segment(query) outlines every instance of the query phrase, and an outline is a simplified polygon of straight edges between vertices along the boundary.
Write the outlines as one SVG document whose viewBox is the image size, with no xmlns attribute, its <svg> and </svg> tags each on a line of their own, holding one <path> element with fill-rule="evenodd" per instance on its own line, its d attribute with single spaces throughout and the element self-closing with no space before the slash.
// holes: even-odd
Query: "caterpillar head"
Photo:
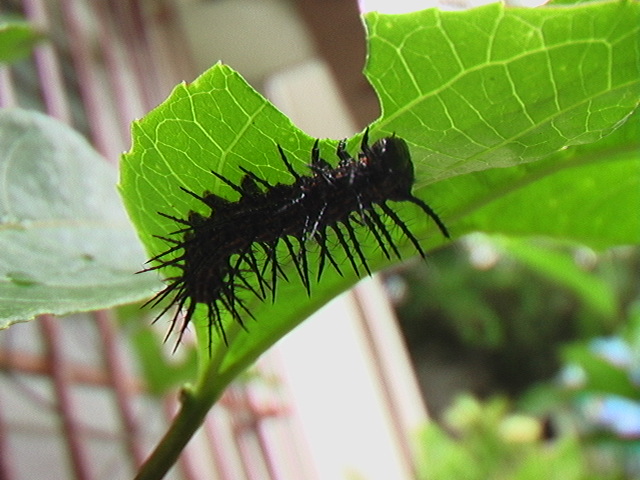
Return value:
<svg viewBox="0 0 640 480">
<path fill-rule="evenodd" d="M 386 177 L 384 181 L 387 185 L 393 185 L 388 190 L 390 200 L 402 200 L 406 199 L 407 195 L 411 196 L 411 190 L 415 180 L 414 169 L 407 143 L 403 139 L 393 136 L 379 139 L 370 147 L 362 149 L 370 158 L 371 164 L 378 174 Z"/>
</svg>

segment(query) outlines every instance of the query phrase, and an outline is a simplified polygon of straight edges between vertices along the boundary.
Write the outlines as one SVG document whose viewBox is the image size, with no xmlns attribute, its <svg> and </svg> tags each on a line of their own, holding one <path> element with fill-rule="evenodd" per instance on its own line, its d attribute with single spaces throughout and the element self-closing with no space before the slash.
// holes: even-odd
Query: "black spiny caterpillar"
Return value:
<svg viewBox="0 0 640 480">
<path fill-rule="evenodd" d="M 318 244 L 319 265 L 317 275 L 319 280 L 327 263 L 341 275 L 340 266 L 332 254 L 328 240 L 331 231 L 345 253 L 354 272 L 360 277 L 359 265 L 370 275 L 370 270 L 356 235 L 356 228 L 367 228 L 386 258 L 401 255 L 381 217 L 386 216 L 401 230 L 421 256 L 426 256 L 417 239 L 388 203 L 408 201 L 420 207 L 435 223 L 445 237 L 450 237 L 447 229 L 436 213 L 424 202 L 410 193 L 414 183 L 414 169 L 406 141 L 396 136 L 379 139 L 370 147 L 367 130 L 362 138 L 361 151 L 354 158 L 347 153 L 344 140 L 337 147 L 338 165 L 334 167 L 320 157 L 317 139 L 311 152 L 310 175 L 301 175 L 294 170 L 281 147 L 277 147 L 285 167 L 294 179 L 293 183 L 272 185 L 240 166 L 245 175 L 238 186 L 216 172 L 211 173 L 238 193 L 241 197 L 234 202 L 206 191 L 201 195 L 183 188 L 184 192 L 194 197 L 211 209 L 209 217 L 191 211 L 185 219 L 159 213 L 180 225 L 180 229 L 169 234 L 177 238 L 160 237 L 173 246 L 149 261 L 157 263 L 146 271 L 172 266 L 182 271 L 179 275 L 167 279 L 167 286 L 147 303 L 157 305 L 168 297 L 169 303 L 159 316 L 175 305 L 176 309 L 168 335 L 180 324 L 177 345 L 200 303 L 206 305 L 208 312 L 210 346 L 213 327 L 226 339 L 221 319 L 225 310 L 243 326 L 243 315 L 252 316 L 239 292 L 248 291 L 263 300 L 269 295 L 275 298 L 277 278 L 286 278 L 281 266 L 283 260 L 277 246 L 283 243 L 305 288 L 310 292 L 307 244 L 313 240 Z"/>
</svg>

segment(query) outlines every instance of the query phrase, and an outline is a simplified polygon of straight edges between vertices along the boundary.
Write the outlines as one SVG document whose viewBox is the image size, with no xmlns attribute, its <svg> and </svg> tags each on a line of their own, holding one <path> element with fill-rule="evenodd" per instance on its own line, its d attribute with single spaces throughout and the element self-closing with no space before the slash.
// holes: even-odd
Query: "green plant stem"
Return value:
<svg viewBox="0 0 640 480">
<path fill-rule="evenodd" d="M 221 372 L 221 367 L 227 351 L 227 346 L 221 345 L 215 349 L 211 358 L 204 358 L 210 354 L 208 348 L 198 348 L 201 355 L 200 361 L 207 364 L 200 374 L 198 383 L 194 386 L 187 385 L 182 389 L 180 397 L 180 410 L 173 420 L 168 430 L 154 450 L 141 467 L 134 480 L 161 480 L 176 462 L 179 456 L 189 441 L 202 424 L 207 414 L 220 397 L 227 386 L 244 367 L 234 368 Z M 241 329 L 236 323 L 232 323 L 226 330 L 229 344 L 232 344 Z M 200 333 L 207 335 L 206 330 L 202 329 Z M 247 366 L 247 361 L 241 365 Z"/>
<path fill-rule="evenodd" d="M 152 453 L 141 467 L 135 478 L 137 480 L 157 480 L 162 479 L 176 462 L 183 449 L 202 424 L 207 414 L 220 396 L 227 382 L 212 381 L 209 388 L 192 388 L 186 385 L 181 392 L 181 403 L 179 412 L 174 418 L 170 427 Z M 212 361 L 207 372 L 203 377 L 209 378 L 215 375 L 218 365 Z M 203 380 L 198 387 L 202 387 L 206 385 Z"/>
<path fill-rule="evenodd" d="M 185 389 L 182 393 L 182 400 L 180 410 L 174 419 L 169 429 L 150 456 L 141 467 L 135 478 L 137 480 L 158 480 L 164 477 L 168 471 L 176 462 L 180 454 L 188 442 L 201 425 L 206 415 L 219 396 L 213 396 L 209 398 L 204 398 Z"/>
</svg>

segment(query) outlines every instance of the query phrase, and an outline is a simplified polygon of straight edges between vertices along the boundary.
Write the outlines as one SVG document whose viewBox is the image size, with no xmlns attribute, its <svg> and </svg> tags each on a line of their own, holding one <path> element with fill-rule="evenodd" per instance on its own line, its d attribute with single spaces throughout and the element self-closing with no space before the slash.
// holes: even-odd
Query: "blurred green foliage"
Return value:
<svg viewBox="0 0 640 480">
<path fill-rule="evenodd" d="M 493 388 L 515 395 L 524 391 L 534 382 L 552 377 L 560 367 L 559 347 L 568 341 L 612 333 L 625 324 L 629 311 L 640 296 L 637 287 L 637 273 L 640 269 L 640 252 L 632 247 L 622 247 L 599 253 L 579 245 L 538 238 L 519 238 L 474 234 L 463 239 L 460 243 L 433 253 L 426 262 L 416 262 L 387 273 L 386 281 L 396 299 L 398 312 L 408 344 L 414 352 L 424 345 L 439 344 L 452 353 L 471 352 L 482 357 L 495 382 Z"/>
<path fill-rule="evenodd" d="M 597 471 L 589 461 L 575 435 L 566 435 L 559 439 L 549 440 L 544 438 L 544 425 L 534 417 L 515 413 L 509 413 L 509 403 L 503 398 L 494 398 L 484 404 L 469 396 L 461 396 L 447 412 L 445 421 L 448 431 L 434 423 L 429 424 L 420 432 L 418 451 L 420 472 L 418 479 L 423 480 L 592 480 L 612 480 L 620 478 L 616 473 Z"/>
<path fill-rule="evenodd" d="M 5 15 L 0 15 L 0 63 L 9 63 L 14 62 L 30 55 L 34 46 L 44 38 L 44 35 L 36 30 L 32 25 L 17 17 Z"/>
</svg>

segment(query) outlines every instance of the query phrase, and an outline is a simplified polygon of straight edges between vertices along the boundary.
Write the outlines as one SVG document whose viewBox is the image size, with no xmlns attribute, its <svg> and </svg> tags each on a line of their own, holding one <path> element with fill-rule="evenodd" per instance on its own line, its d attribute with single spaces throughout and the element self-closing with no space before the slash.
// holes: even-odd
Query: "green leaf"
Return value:
<svg viewBox="0 0 640 480">
<path fill-rule="evenodd" d="M 584 370 L 586 378 L 584 385 L 580 388 L 580 392 L 585 391 L 613 394 L 636 399 L 639 395 L 638 387 L 634 383 L 628 371 L 621 367 L 614 365 L 590 351 L 589 346 L 582 344 L 574 344 L 566 347 L 563 351 L 562 355 L 565 362 L 579 365 Z"/>
<path fill-rule="evenodd" d="M 197 371 L 197 355 L 195 349 L 187 349 L 184 357 L 177 362 L 175 358 L 167 359 L 160 340 L 156 332 L 146 327 L 146 329 L 136 329 L 130 337 L 132 346 L 136 352 L 139 365 L 142 371 L 146 389 L 149 393 L 159 396 L 165 394 L 170 390 L 193 379 Z M 137 321 L 141 321 L 138 316 Z"/>
<path fill-rule="evenodd" d="M 524 235 L 537 235 L 544 234 L 558 238 L 573 240 L 597 248 L 640 243 L 640 217 L 637 213 L 640 200 L 640 116 L 636 111 L 628 121 L 612 134 L 597 143 L 562 150 L 539 162 L 506 169 L 475 173 L 438 184 L 443 194 L 465 190 L 476 199 L 471 202 L 466 216 L 461 223 L 461 229 Z"/>
<path fill-rule="evenodd" d="M 553 250 L 528 242 L 517 239 L 499 238 L 496 243 L 511 256 L 545 277 L 571 290 L 592 310 L 605 318 L 611 319 L 616 317 L 618 308 L 616 296 L 610 286 L 604 280 L 577 266 L 575 260 L 567 253 Z"/>
<path fill-rule="evenodd" d="M 419 479 L 445 479 L 464 478 L 470 480 L 481 480 L 484 469 L 478 469 L 478 459 L 460 442 L 455 441 L 433 421 L 422 428 L 419 434 L 419 444 L 417 449 L 419 474 Z"/>
<path fill-rule="evenodd" d="M 35 30 L 26 22 L 5 17 L 0 17 L 0 63 L 7 63 L 15 61 L 25 57 L 29 55 L 36 44 L 43 39 L 43 35 Z"/>
<path fill-rule="evenodd" d="M 161 396 L 177 388 L 196 377 L 198 366 L 198 354 L 194 345 L 182 345 L 181 349 L 173 354 L 167 352 L 163 345 L 164 333 L 151 324 L 152 317 L 147 310 L 141 310 L 141 303 L 134 303 L 120 306 L 116 313 L 120 330 L 128 340 L 129 345 L 133 351 L 135 361 L 139 368 L 144 384 L 145 391 L 153 395 Z"/>
<path fill-rule="evenodd" d="M 409 15 L 384 15 L 373 12 L 366 16 L 370 45 L 366 74 L 378 93 L 383 113 L 375 126 L 386 133 L 399 132 L 412 143 L 414 156 L 425 163 L 419 166 L 428 171 L 430 182 L 466 173 L 533 162 L 569 146 L 595 142 L 614 130 L 638 104 L 640 82 L 639 5 L 635 2 L 610 2 L 571 7 L 515 8 L 494 4 L 462 12 L 447 12 L 431 9 Z"/>
<path fill-rule="evenodd" d="M 526 9 L 490 5 L 465 12 L 440 12 L 434 9 L 403 16 L 370 14 L 367 19 L 371 42 L 367 74 L 379 94 L 384 116 L 375 124 L 386 132 L 399 132 L 414 144 L 412 149 L 419 175 L 417 192 L 428 198 L 458 234 L 476 230 L 517 234 L 547 234 L 600 247 L 640 242 L 640 218 L 636 213 L 640 200 L 640 132 L 637 115 L 610 138 L 601 139 L 626 120 L 639 102 L 640 80 L 640 16 L 638 3 L 613 2 L 573 7 Z"/>
<path fill-rule="evenodd" d="M 25 321 L 44 313 L 63 314 L 104 308 L 145 298 L 156 284 L 152 276 L 132 275 L 144 262 L 144 256 L 115 190 L 116 171 L 77 133 L 60 122 L 38 113 L 15 109 L 0 110 L 0 181 L 3 186 L 0 198 L 0 328 L 5 328 L 14 322 Z"/>
</svg>

